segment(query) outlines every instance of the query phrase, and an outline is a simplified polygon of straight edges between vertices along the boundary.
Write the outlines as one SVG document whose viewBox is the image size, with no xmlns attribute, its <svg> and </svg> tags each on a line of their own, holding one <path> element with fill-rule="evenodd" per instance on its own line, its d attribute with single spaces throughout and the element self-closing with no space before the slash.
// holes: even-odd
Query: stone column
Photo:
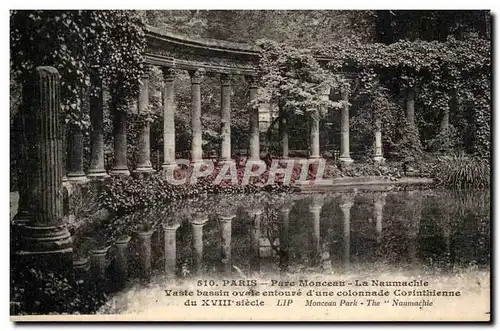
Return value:
<svg viewBox="0 0 500 331">
<path fill-rule="evenodd" d="M 349 267 L 350 261 L 350 210 L 353 205 L 353 201 L 354 201 L 353 197 L 349 196 L 344 196 L 342 200 L 342 204 L 340 206 L 343 214 L 343 218 L 344 246 L 344 265 Z"/>
<path fill-rule="evenodd" d="M 176 252 L 176 231 L 180 226 L 179 222 L 171 225 L 163 224 L 164 233 L 164 237 L 165 243 L 164 242 L 165 260 L 165 271 L 167 278 L 171 279 L 175 278 L 177 257 Z"/>
<path fill-rule="evenodd" d="M 254 107 L 250 109 L 250 155 L 250 160 L 256 161 L 260 159 L 260 142 L 259 135 L 260 137 L 259 122 L 259 107 Z M 249 88 L 250 102 L 256 99 L 258 91 L 257 81 L 256 77 L 249 77 Z"/>
<path fill-rule="evenodd" d="M 221 259 L 224 272 L 228 275 L 232 272 L 231 254 L 231 238 L 232 234 L 231 231 L 232 219 L 237 215 L 229 215 L 227 216 L 221 216 L 222 240 L 221 255 Z"/>
<path fill-rule="evenodd" d="M 449 117 L 450 111 L 449 107 L 444 107 L 441 121 L 440 126 L 441 133 L 444 134 L 447 130 L 449 127 Z"/>
<path fill-rule="evenodd" d="M 162 167 L 165 171 L 176 166 L 175 137 L 175 102 L 174 85 L 175 75 L 173 69 L 164 67 L 163 69 L 164 85 L 163 96 L 164 116 L 163 125 L 164 157 L 164 161 Z"/>
<path fill-rule="evenodd" d="M 67 174 L 68 181 L 73 182 L 84 182 L 88 180 L 84 172 L 83 157 L 83 142 L 84 138 L 82 130 L 79 125 L 75 124 L 70 124 L 69 127 L 68 137 L 69 147 L 68 173 Z"/>
<path fill-rule="evenodd" d="M 118 239 L 115 243 L 116 248 L 115 265 L 115 276 L 118 283 L 123 284 L 127 280 L 128 274 L 128 245 L 131 239 L 131 236 L 125 236 Z"/>
<path fill-rule="evenodd" d="M 313 111 L 311 119 L 310 136 L 310 144 L 311 152 L 310 157 L 311 159 L 315 159 L 320 158 L 320 136 L 319 121 L 320 115 L 319 108 L 315 108 Z"/>
<path fill-rule="evenodd" d="M 249 213 L 250 220 L 253 221 L 253 227 L 251 231 L 252 243 L 251 251 L 252 251 L 250 263 L 251 265 L 251 269 L 252 273 L 256 273 L 260 272 L 260 243 L 261 231 L 260 227 L 261 223 L 261 219 L 263 211 L 260 209 L 251 209 Z"/>
<path fill-rule="evenodd" d="M 17 177 L 19 196 L 17 214 L 13 218 L 14 225 L 19 226 L 26 224 L 30 219 L 30 184 L 29 179 L 26 175 L 27 167 L 28 169 L 30 163 L 28 153 L 29 143 L 27 139 L 27 135 L 29 126 L 28 119 L 28 111 L 32 96 L 29 95 L 29 89 L 23 86 L 23 105 L 15 116 L 14 121 L 14 127 L 16 131 L 15 138 L 15 145 L 19 148 L 15 149 L 16 154 Z M 18 228 L 17 227 L 12 235 L 11 244 L 18 245 L 20 241 L 15 239 Z"/>
<path fill-rule="evenodd" d="M 279 260 L 280 268 L 280 272 L 284 272 L 288 271 L 289 257 L 289 248 L 290 244 L 289 237 L 289 217 L 291 208 L 285 204 L 280 211 L 282 223 L 280 234 L 280 262 Z"/>
<path fill-rule="evenodd" d="M 110 173 L 112 175 L 130 175 L 127 163 L 127 121 L 126 114 L 123 109 L 119 109 L 118 99 L 117 101 L 115 96 L 113 97 L 112 106 L 112 112 L 114 116 L 114 165 Z"/>
<path fill-rule="evenodd" d="M 139 243 L 139 254 L 141 262 L 142 275 L 145 279 L 149 279 L 151 275 L 151 238 L 154 231 L 152 230 L 147 230 L 145 231 L 138 231 L 137 236 Z"/>
<path fill-rule="evenodd" d="M 231 81 L 230 76 L 225 74 L 221 74 L 221 134 L 222 138 L 221 145 L 221 160 L 224 162 L 231 162 L 231 106 L 230 102 L 231 96 Z"/>
<path fill-rule="evenodd" d="M 95 249 L 91 251 L 91 272 L 93 281 L 100 287 L 104 286 L 106 282 L 106 273 L 107 261 L 106 257 L 109 247 L 105 247 L 100 249 Z"/>
<path fill-rule="evenodd" d="M 286 160 L 289 156 L 289 145 L 288 126 L 287 117 L 282 117 L 280 121 L 279 126 L 280 135 L 282 148 L 282 158 Z M 281 116 L 283 116 L 284 113 L 280 110 Z"/>
<path fill-rule="evenodd" d="M 203 249 L 203 227 L 208 221 L 208 217 L 203 214 L 197 214 L 191 222 L 192 228 L 192 238 L 194 261 L 194 270 L 197 275 L 202 273 Z"/>
<path fill-rule="evenodd" d="M 375 121 L 375 126 L 374 135 L 375 139 L 374 144 L 374 151 L 373 160 L 376 162 L 382 162 L 386 160 L 383 156 L 382 147 L 382 140 L 381 125 L 381 121 L 378 117 Z"/>
<path fill-rule="evenodd" d="M 90 109 L 90 118 L 92 131 L 91 132 L 91 156 L 90 165 L 87 176 L 90 178 L 104 178 L 109 177 L 105 169 L 104 150 L 103 121 L 103 89 L 102 82 L 98 75 L 95 72 L 91 77 L 91 92 L 89 97 Z"/>
<path fill-rule="evenodd" d="M 408 87 L 406 91 L 406 100 L 407 116 L 407 120 L 410 126 L 410 127 L 415 128 L 415 111 L 414 107 L 415 103 L 415 91 L 414 87 Z"/>
<path fill-rule="evenodd" d="M 34 95 L 31 105 L 27 111 L 26 141 L 28 146 L 27 155 L 28 164 L 23 174 L 26 178 L 29 194 L 30 221 L 22 228 L 21 241 L 17 255 L 21 260 L 21 265 L 44 268 L 65 273 L 70 273 L 72 269 L 72 240 L 69 232 L 63 222 L 62 151 L 63 128 L 62 115 L 60 111 L 60 75 L 54 67 L 36 67 L 33 82 Z"/>
<path fill-rule="evenodd" d="M 385 204 L 386 195 L 385 191 L 384 193 L 376 193 L 374 205 L 373 206 L 374 218 L 376 222 L 377 243 L 380 243 L 382 238 L 383 226 L 383 208 Z"/>
<path fill-rule="evenodd" d="M 321 249 L 320 242 L 320 216 L 322 207 L 324 202 L 322 196 L 317 195 L 313 196 L 313 200 L 310 204 L 309 209 L 312 216 L 313 230 L 312 239 L 313 237 L 313 249 L 311 261 L 312 261 L 313 265 L 317 265 L 320 260 Z"/>
<path fill-rule="evenodd" d="M 349 105 L 345 104 L 342 108 L 341 117 L 341 150 L 340 161 L 347 163 L 352 163 L 353 161 L 350 156 L 349 137 Z M 349 100 L 349 95 L 348 90 L 342 90 L 342 101 L 347 103 Z"/>
<path fill-rule="evenodd" d="M 192 117 L 191 121 L 192 133 L 192 137 L 191 158 L 192 162 L 201 162 L 203 157 L 202 144 L 202 135 L 201 112 L 201 102 L 200 85 L 202 77 L 200 71 L 190 71 L 189 73 L 191 77 L 192 108 Z"/>
<path fill-rule="evenodd" d="M 140 125 L 140 131 L 138 139 L 138 149 L 136 169 L 133 171 L 139 173 L 150 173 L 154 171 L 151 162 L 150 157 L 151 153 L 150 140 L 150 121 L 143 121 Z M 149 104 L 149 80 L 150 66 L 146 64 L 144 73 L 141 78 L 141 82 L 140 93 L 138 103 L 138 112 L 142 113 L 148 110 Z"/>
<path fill-rule="evenodd" d="M 82 257 L 74 260 L 73 263 L 74 279 L 78 281 L 81 280 L 85 282 L 89 281 L 88 280 L 89 267 L 89 263 L 90 259 L 87 257 Z"/>
</svg>

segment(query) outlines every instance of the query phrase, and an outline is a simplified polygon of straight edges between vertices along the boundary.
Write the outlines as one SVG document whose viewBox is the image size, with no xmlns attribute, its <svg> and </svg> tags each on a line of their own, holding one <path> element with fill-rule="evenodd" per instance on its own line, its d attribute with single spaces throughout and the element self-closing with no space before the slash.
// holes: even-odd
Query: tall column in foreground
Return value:
<svg viewBox="0 0 500 331">
<path fill-rule="evenodd" d="M 37 67 L 35 71 L 34 84 L 34 97 L 27 115 L 31 127 L 26 127 L 26 141 L 31 148 L 28 151 L 29 166 L 24 175 L 29 179 L 31 219 L 23 228 L 21 243 L 17 255 L 25 260 L 19 262 L 26 266 L 33 265 L 51 270 L 72 273 L 72 242 L 70 234 L 63 221 L 62 152 L 63 126 L 60 108 L 60 75 L 54 67 Z"/>
<path fill-rule="evenodd" d="M 190 71 L 191 81 L 192 107 L 192 117 L 191 121 L 192 131 L 192 137 L 191 158 L 192 162 L 201 162 L 203 157 L 202 152 L 202 135 L 201 112 L 201 98 L 200 85 L 202 77 L 200 71 Z"/>
<path fill-rule="evenodd" d="M 163 112 L 164 116 L 163 125 L 164 157 L 162 168 L 166 170 L 170 167 L 175 167 L 176 165 L 175 161 L 176 157 L 175 146 L 175 102 L 174 85 L 175 75 L 173 69 L 164 67 L 163 70 L 164 83 L 163 100 L 163 104 L 164 108 Z"/>
</svg>

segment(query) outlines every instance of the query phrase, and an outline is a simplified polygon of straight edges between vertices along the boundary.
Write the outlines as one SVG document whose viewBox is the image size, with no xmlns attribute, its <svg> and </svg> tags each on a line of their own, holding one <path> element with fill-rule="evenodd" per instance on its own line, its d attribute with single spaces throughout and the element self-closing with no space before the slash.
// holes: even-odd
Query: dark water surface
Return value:
<svg viewBox="0 0 500 331">
<path fill-rule="evenodd" d="M 75 239 L 77 255 L 86 256 L 94 249 L 105 243 L 111 247 L 107 253 L 108 264 L 107 275 L 113 275 L 116 270 L 117 251 L 112 242 L 125 235 L 131 235 L 127 250 L 129 281 L 155 275 L 165 275 L 178 278 L 188 278 L 201 275 L 216 276 L 242 276 L 262 272 L 287 273 L 332 270 L 338 271 L 383 265 L 401 270 L 415 269 L 442 272 L 452 271 L 455 267 L 471 267 L 488 268 L 490 263 L 490 197 L 488 192 L 459 192 L 427 190 L 423 191 L 350 192 L 319 194 L 304 194 L 296 193 L 284 195 L 268 194 L 202 198 L 191 201 L 183 201 L 167 206 L 158 206 L 116 219 L 100 228 L 88 228 Z"/>
</svg>

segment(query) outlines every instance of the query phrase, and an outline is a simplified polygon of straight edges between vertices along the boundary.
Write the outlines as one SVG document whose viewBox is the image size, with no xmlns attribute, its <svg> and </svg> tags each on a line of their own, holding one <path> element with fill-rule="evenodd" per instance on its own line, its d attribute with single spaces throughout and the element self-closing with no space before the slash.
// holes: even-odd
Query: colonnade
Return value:
<svg viewBox="0 0 500 331">
<path fill-rule="evenodd" d="M 84 174 L 83 155 L 83 131 L 77 126 L 70 126 L 68 159 L 66 173 L 68 181 L 84 181 L 88 178 L 103 178 L 112 175 L 129 175 L 130 171 L 127 162 L 127 120 L 125 112 L 113 108 L 114 163 L 109 173 L 105 169 L 103 126 L 103 100 L 102 83 L 95 74 L 91 80 L 92 86 L 97 87 L 96 93 L 92 93 L 89 100 L 91 129 L 90 141 L 91 151 L 89 170 Z M 174 87 L 176 77 L 174 69 L 168 67 L 162 67 L 164 85 L 162 93 L 163 109 L 163 170 L 176 166 L 175 125 L 175 115 L 176 107 Z M 192 137 L 190 154 L 192 162 L 201 162 L 203 158 L 202 137 L 201 85 L 203 76 L 202 70 L 189 70 L 191 85 L 191 125 Z M 231 162 L 231 75 L 223 72 L 220 76 L 221 92 L 220 112 L 221 120 L 221 144 L 220 156 L 222 162 Z M 150 122 L 143 122 L 137 143 L 138 151 L 134 172 L 143 173 L 153 172 L 150 150 Z M 341 132 L 340 161 L 347 163 L 354 162 L 350 156 L 349 139 L 349 95 L 345 90 L 342 94 L 342 100 L 346 102 L 341 111 Z M 249 160 L 260 160 L 259 119 L 258 107 L 253 107 L 249 117 L 250 130 L 249 149 Z M 320 143 L 320 118 L 319 109 L 314 109 L 311 121 L 310 146 L 310 159 L 321 158 Z M 147 64 L 145 72 L 141 79 L 140 95 L 136 103 L 130 106 L 141 113 L 149 107 L 149 74 L 152 66 Z M 374 147 L 373 160 L 383 162 L 381 124 L 380 119 L 376 119 L 374 137 Z M 280 122 L 282 157 L 287 159 L 289 154 L 287 120 Z M 256 77 L 246 75 L 249 85 L 249 102 L 257 97 L 258 83 Z M 118 108 L 121 100 L 113 100 L 114 108 Z M 329 98 L 329 89 L 323 97 Z"/>
</svg>

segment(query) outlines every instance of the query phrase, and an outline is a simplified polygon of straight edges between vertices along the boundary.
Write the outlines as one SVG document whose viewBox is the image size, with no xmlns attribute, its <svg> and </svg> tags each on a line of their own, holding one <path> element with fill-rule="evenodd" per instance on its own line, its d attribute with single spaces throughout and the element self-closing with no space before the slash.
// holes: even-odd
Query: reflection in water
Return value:
<svg viewBox="0 0 500 331">
<path fill-rule="evenodd" d="M 194 274 L 198 275 L 202 273 L 203 249 L 203 227 L 208 221 L 208 217 L 201 214 L 197 214 L 191 222 L 192 234 L 193 258 L 194 263 L 193 266 L 193 270 Z"/>
<path fill-rule="evenodd" d="M 152 209 L 123 217 L 123 224 L 133 224 L 129 232 L 124 225 L 118 232 L 112 251 L 102 245 L 89 250 L 92 278 L 97 283 L 103 284 L 107 271 L 107 258 L 113 259 L 111 279 L 114 284 L 123 284 L 128 276 L 149 278 L 152 273 L 161 273 L 169 279 L 199 275 L 206 269 L 212 277 L 220 274 L 250 277 L 271 271 L 279 273 L 310 272 L 304 270 L 317 270 L 346 271 L 354 266 L 362 268 L 376 263 L 407 268 L 430 268 L 434 270 L 448 270 L 456 265 L 471 265 L 488 266 L 490 262 L 489 241 L 489 194 L 476 194 L 466 198 L 448 191 L 402 191 L 396 192 L 335 193 L 313 195 L 297 194 L 276 197 L 272 195 L 246 196 L 235 203 L 229 200 L 230 212 L 197 207 L 204 213 L 181 213 L 171 206 Z M 151 239 L 154 234 L 160 239 L 160 245 L 152 245 Z M 76 242 L 85 242 L 84 238 L 93 234 L 86 234 Z M 184 202 L 184 210 L 193 205 Z M 185 265 L 192 270 L 184 271 Z M 133 274 L 137 268 L 141 272 Z"/>
<path fill-rule="evenodd" d="M 177 253 L 176 240 L 176 236 L 177 230 L 180 226 L 179 222 L 172 224 L 163 224 L 164 235 L 164 239 L 165 245 L 164 243 L 165 261 L 165 274 L 168 279 L 174 279 L 176 272 Z"/>
</svg>

